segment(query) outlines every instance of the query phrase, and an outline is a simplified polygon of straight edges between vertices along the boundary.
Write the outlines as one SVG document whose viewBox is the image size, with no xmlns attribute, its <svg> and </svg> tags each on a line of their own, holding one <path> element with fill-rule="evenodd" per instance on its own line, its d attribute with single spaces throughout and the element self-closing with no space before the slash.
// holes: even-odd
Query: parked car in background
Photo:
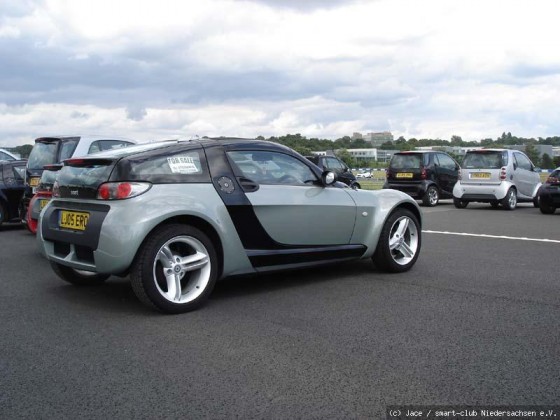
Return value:
<svg viewBox="0 0 560 420">
<path fill-rule="evenodd" d="M 136 143 L 136 141 L 129 139 L 109 136 L 75 135 L 70 136 L 58 136 L 37 138 L 29 157 L 26 170 L 25 189 L 24 195 L 20 207 L 20 216 L 22 223 L 26 224 L 28 219 L 27 214 L 30 200 L 37 191 L 45 165 L 50 165 L 59 163 L 71 157 L 82 156 L 110 149 L 125 147 Z"/>
<path fill-rule="evenodd" d="M 481 149 L 467 152 L 462 162 L 459 180 L 453 190 L 454 203 L 457 208 L 464 208 L 471 202 L 478 202 L 489 203 L 492 207 L 497 208 L 501 205 L 505 210 L 514 210 L 519 202 L 533 202 L 535 207 L 539 207 L 537 194 L 541 186 L 540 175 L 528 157 L 521 151 L 506 149 Z"/>
<path fill-rule="evenodd" d="M 228 276 L 300 268 L 354 259 L 371 259 L 380 269 L 391 272 L 405 272 L 415 264 L 421 248 L 421 213 L 416 202 L 402 192 L 386 190 L 373 191 L 355 190 L 335 182 L 336 176 L 332 171 L 324 171 L 291 149 L 272 142 L 242 139 L 206 139 L 145 144 L 65 161 L 53 188 L 53 198 L 41 213 L 37 233 L 39 246 L 58 276 L 72 284 L 90 284 L 102 282 L 111 275 L 130 276 L 134 292 L 142 302 L 163 312 L 174 313 L 190 311 L 200 306 L 208 297 L 218 279 Z"/>
<path fill-rule="evenodd" d="M 0 149 L 0 161 L 8 161 L 19 160 L 19 157 L 15 155 L 7 150 L 3 149 Z"/>
<path fill-rule="evenodd" d="M 360 184 L 356 180 L 356 178 L 352 172 L 346 164 L 341 160 L 336 157 L 332 156 L 306 156 L 306 158 L 323 170 L 328 170 L 334 172 L 337 176 L 337 180 L 344 183 L 352 188 L 361 188 Z"/>
<path fill-rule="evenodd" d="M 551 173 L 545 182 L 540 188 L 538 194 L 538 202 L 540 210 L 543 214 L 553 214 L 560 205 L 560 166 Z"/>
<path fill-rule="evenodd" d="M 368 179 L 372 177 L 372 173 L 369 171 L 366 171 L 362 172 L 358 172 L 360 173 L 356 174 L 356 178 L 361 178 Z"/>
<path fill-rule="evenodd" d="M 419 200 L 426 206 L 436 206 L 441 198 L 451 198 L 454 186 L 458 179 L 459 165 L 453 158 L 446 153 L 438 151 L 411 151 L 395 153 L 392 158 L 387 169 L 387 177 L 383 188 L 395 189 L 406 193 Z"/>
<path fill-rule="evenodd" d="M 38 185 L 35 190 L 36 191 L 29 203 L 27 212 L 26 213 L 26 221 L 24 223 L 29 231 L 34 234 L 36 233 L 38 219 L 41 211 L 48 203 L 52 197 L 52 190 L 58 171 L 62 168 L 63 164 L 54 164 L 52 165 L 45 165 Z"/>
<path fill-rule="evenodd" d="M 15 221 L 19 219 L 18 207 L 24 192 L 24 181 L 26 160 L 15 160 L 5 161 L 0 161 L 0 225 L 5 222 Z"/>
</svg>

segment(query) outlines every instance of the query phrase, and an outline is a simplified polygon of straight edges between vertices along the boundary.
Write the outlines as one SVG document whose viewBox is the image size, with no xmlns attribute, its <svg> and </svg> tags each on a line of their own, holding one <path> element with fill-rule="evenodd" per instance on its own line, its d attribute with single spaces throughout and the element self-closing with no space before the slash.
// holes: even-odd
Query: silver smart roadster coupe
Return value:
<svg viewBox="0 0 560 420">
<path fill-rule="evenodd" d="M 50 262 L 54 271 L 65 281 L 78 285 L 96 284 L 105 281 L 110 275 L 129 276 L 135 293 L 141 301 L 162 312 L 179 313 L 196 309 L 208 298 L 217 280 L 228 276 L 297 268 L 348 260 L 371 258 L 382 271 L 405 272 L 415 264 L 421 248 L 421 213 L 416 202 L 407 195 L 395 190 L 368 191 L 351 189 L 338 182 L 334 173 L 322 170 L 293 150 L 275 143 L 257 140 L 228 138 L 204 139 L 152 143 L 66 160 L 53 188 L 53 199 L 43 210 L 40 217 L 37 236 L 40 249 Z"/>
</svg>

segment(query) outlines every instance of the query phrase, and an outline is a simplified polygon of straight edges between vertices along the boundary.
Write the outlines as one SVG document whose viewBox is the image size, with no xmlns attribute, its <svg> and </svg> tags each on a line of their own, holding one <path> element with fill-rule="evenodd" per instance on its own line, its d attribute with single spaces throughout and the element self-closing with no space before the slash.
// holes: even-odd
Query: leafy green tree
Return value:
<svg viewBox="0 0 560 420">
<path fill-rule="evenodd" d="M 451 141 L 450 144 L 454 146 L 461 146 L 463 142 L 462 138 L 460 136 L 454 135 L 451 137 Z"/>
<path fill-rule="evenodd" d="M 527 144 L 526 147 L 525 152 L 526 154 L 533 163 L 534 165 L 538 166 L 540 163 L 540 159 L 539 154 L 536 148 L 533 144 Z"/>
<path fill-rule="evenodd" d="M 27 145 L 18 146 L 11 148 L 11 151 L 21 156 L 21 158 L 28 158 L 30 154 L 33 147 L 33 145 L 29 144 L 25 144 Z"/>
<path fill-rule="evenodd" d="M 544 169 L 553 169 L 555 168 L 554 163 L 551 157 L 546 153 L 544 153 L 541 160 L 541 167 Z"/>
</svg>

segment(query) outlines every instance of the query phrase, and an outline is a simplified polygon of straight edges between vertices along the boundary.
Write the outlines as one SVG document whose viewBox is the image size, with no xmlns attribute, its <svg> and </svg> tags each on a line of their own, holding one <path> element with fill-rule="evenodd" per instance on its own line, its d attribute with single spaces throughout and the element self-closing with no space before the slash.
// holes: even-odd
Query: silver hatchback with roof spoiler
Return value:
<svg viewBox="0 0 560 420">
<path fill-rule="evenodd" d="M 40 249 L 49 260 L 54 271 L 64 280 L 74 284 L 93 284 L 105 281 L 110 275 L 129 276 L 135 293 L 141 301 L 163 312 L 174 313 L 190 311 L 200 306 L 209 296 L 217 280 L 228 276 L 297 268 L 369 257 L 380 269 L 391 272 L 405 272 L 415 264 L 421 249 L 421 215 L 418 205 L 406 194 L 395 190 L 363 191 L 340 187 L 334 173 L 321 170 L 302 156 L 287 147 L 264 141 L 240 139 L 201 139 L 184 142 L 171 141 L 141 145 L 65 161 L 53 188 L 53 199 L 41 213 L 37 236 Z"/>
<path fill-rule="evenodd" d="M 538 207 L 537 193 L 541 185 L 540 176 L 529 158 L 521 151 L 506 149 L 481 149 L 467 152 L 462 163 L 458 181 L 455 185 L 453 191 L 454 204 L 458 208 L 465 208 L 469 202 L 479 202 L 490 203 L 494 209 L 502 205 L 504 209 L 511 210 L 515 209 L 518 202 L 533 202 Z"/>
</svg>

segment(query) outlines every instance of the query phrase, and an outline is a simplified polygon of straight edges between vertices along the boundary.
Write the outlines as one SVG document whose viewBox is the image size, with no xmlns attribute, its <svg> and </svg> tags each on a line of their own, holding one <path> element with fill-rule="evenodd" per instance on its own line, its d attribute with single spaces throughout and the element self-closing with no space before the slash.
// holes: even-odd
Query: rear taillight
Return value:
<svg viewBox="0 0 560 420">
<path fill-rule="evenodd" d="M 460 168 L 458 171 L 458 179 L 459 181 L 462 180 L 462 172 Z"/>
<path fill-rule="evenodd" d="M 502 167 L 500 171 L 500 175 L 499 176 L 500 180 L 506 180 L 507 175 L 506 168 L 507 167 Z"/>
<path fill-rule="evenodd" d="M 385 169 L 386 173 L 386 178 L 390 178 L 391 174 L 391 172 L 389 168 L 387 168 Z"/>
<path fill-rule="evenodd" d="M 553 185 L 560 184 L 560 179 L 559 179 L 556 177 L 551 176 L 547 178 L 546 183 L 549 184 Z"/>
<path fill-rule="evenodd" d="M 151 183 L 133 182 L 107 182 L 109 183 L 104 183 L 99 186 L 97 192 L 97 199 L 104 200 L 119 200 L 131 198 L 142 194 L 151 188 Z"/>
<path fill-rule="evenodd" d="M 422 168 L 421 171 L 420 178 L 424 180 L 427 179 L 427 172 L 425 168 Z"/>
</svg>

